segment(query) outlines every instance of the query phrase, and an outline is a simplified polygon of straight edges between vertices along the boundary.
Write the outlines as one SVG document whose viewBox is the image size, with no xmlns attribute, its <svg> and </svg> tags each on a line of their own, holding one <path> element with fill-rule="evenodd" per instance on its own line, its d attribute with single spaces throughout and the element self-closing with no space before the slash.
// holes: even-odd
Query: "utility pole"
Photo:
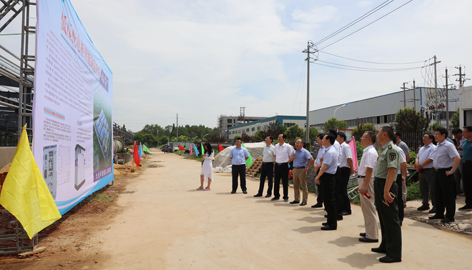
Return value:
<svg viewBox="0 0 472 270">
<path fill-rule="evenodd" d="M 459 67 L 454 67 L 459 70 L 459 74 L 455 74 L 452 76 L 459 76 L 459 79 L 455 81 L 459 81 L 459 88 L 463 87 L 464 84 L 466 80 L 467 80 L 469 79 L 465 78 L 465 73 L 462 73 L 462 68 L 459 64 Z"/>
<path fill-rule="evenodd" d="M 416 113 L 416 93 L 415 80 L 413 80 L 413 105 L 415 113 Z"/>
<path fill-rule="evenodd" d="M 400 89 L 403 89 L 404 101 L 404 108 L 405 108 L 407 107 L 406 102 L 406 89 L 405 84 L 406 86 L 407 82 L 404 82 L 403 85 L 404 86 Z"/>
<path fill-rule="evenodd" d="M 446 130 L 449 130 L 449 107 L 448 90 L 448 71 L 446 67 L 445 72 L 446 88 Z"/>
<path fill-rule="evenodd" d="M 307 44 L 307 49 L 302 52 L 307 54 L 307 58 L 304 60 L 307 61 L 307 96 L 306 117 L 306 128 L 305 126 L 306 132 L 306 137 L 305 142 L 309 144 L 310 144 L 309 135 L 309 97 L 310 83 L 309 85 L 310 79 L 310 62 L 312 61 L 316 61 L 317 57 L 313 58 L 309 55 L 318 52 L 318 51 L 315 47 L 314 43 L 312 41 L 308 41 Z"/>
<path fill-rule="evenodd" d="M 438 98 L 437 81 L 437 64 L 441 62 L 440 61 L 438 62 L 436 61 L 437 59 L 435 55 L 434 56 L 434 63 L 433 61 L 434 69 L 435 86 L 436 101 L 435 108 L 436 108 L 439 102 L 438 103 Z"/>
<path fill-rule="evenodd" d="M 178 112 L 176 115 L 176 124 L 177 122 L 176 127 L 176 131 L 177 129 L 176 133 L 177 141 L 178 139 Z"/>
</svg>

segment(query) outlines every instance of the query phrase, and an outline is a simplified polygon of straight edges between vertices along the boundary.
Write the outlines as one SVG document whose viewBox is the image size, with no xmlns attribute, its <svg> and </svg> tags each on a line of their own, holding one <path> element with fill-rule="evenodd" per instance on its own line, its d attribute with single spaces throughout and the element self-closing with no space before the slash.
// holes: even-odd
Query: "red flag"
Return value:
<svg viewBox="0 0 472 270">
<path fill-rule="evenodd" d="M 183 148 L 180 144 L 178 146 L 179 150 L 183 151 L 184 150 L 184 146 Z"/>
<path fill-rule="evenodd" d="M 219 152 L 222 152 L 224 149 L 218 142 Z"/>
<path fill-rule="evenodd" d="M 353 163 L 353 168 L 354 170 L 358 170 L 358 161 L 357 156 L 356 143 L 354 135 L 349 145 L 351 147 Z"/>
<path fill-rule="evenodd" d="M 139 167 L 140 162 L 139 155 L 139 151 L 135 140 L 134 142 L 134 156 L 135 162 L 137 167 Z"/>
</svg>

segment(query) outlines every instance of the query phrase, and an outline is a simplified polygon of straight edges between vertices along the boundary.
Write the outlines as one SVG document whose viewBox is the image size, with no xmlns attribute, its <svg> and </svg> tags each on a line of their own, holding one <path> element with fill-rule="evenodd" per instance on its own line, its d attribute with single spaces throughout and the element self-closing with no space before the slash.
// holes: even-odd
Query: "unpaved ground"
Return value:
<svg viewBox="0 0 472 270">
<path fill-rule="evenodd" d="M 88 222 L 95 224 L 86 236 L 83 232 L 80 250 L 69 251 L 78 237 L 59 231 L 54 237 L 70 238 L 65 251 L 57 251 L 68 255 L 72 263 L 66 264 L 66 255 L 44 254 L 41 261 L 30 257 L 30 267 L 14 267 L 10 264 L 0 265 L 0 269 L 234 269 L 264 269 L 314 267 L 318 269 L 338 269 L 357 268 L 364 269 L 378 267 L 386 268 L 401 267 L 407 269 L 470 269 L 472 246 L 472 237 L 440 230 L 426 224 L 406 219 L 402 228 L 403 238 L 403 260 L 401 264 L 385 265 L 378 262 L 379 255 L 369 251 L 378 244 L 365 244 L 358 241 L 358 234 L 363 231 L 363 220 L 360 207 L 353 204 L 353 214 L 339 223 L 337 231 L 320 231 L 321 223 L 325 221 L 323 210 L 314 210 L 307 206 L 301 207 L 282 202 L 273 202 L 265 198 L 254 198 L 259 181 L 248 181 L 248 194 L 231 194 L 231 174 L 215 174 L 215 181 L 211 191 L 195 191 L 199 184 L 200 163 L 171 154 L 154 153 L 150 161 L 158 161 L 159 167 L 146 169 L 142 175 L 128 182 L 126 189 L 138 192 L 120 195 L 116 207 L 107 208 L 102 216 L 91 216 Z M 309 206 L 316 200 L 310 193 Z M 55 257 L 59 262 L 52 267 Z M 290 188 L 290 196 L 293 200 L 293 192 Z M 70 221 L 73 215 L 62 223 Z M 46 239 L 39 244 L 46 245 Z"/>
</svg>

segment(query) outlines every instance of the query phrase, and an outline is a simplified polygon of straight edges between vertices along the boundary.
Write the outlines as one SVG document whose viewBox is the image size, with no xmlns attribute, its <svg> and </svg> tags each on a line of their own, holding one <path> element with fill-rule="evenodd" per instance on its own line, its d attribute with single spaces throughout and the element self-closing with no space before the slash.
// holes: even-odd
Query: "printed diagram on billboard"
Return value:
<svg viewBox="0 0 472 270">
<path fill-rule="evenodd" d="M 113 136 L 111 123 L 112 107 L 110 102 L 107 97 L 107 92 L 101 87 L 96 87 L 94 94 L 94 108 L 93 112 L 94 116 L 93 121 L 93 137 L 94 141 L 93 146 L 93 155 L 94 167 L 93 169 L 96 174 L 95 181 L 108 173 L 102 170 L 104 170 L 112 165 L 112 150 Z"/>
<path fill-rule="evenodd" d="M 86 175 L 85 171 L 86 165 L 86 160 L 85 149 L 81 146 L 78 143 L 75 148 L 75 188 L 77 191 L 83 186 L 86 181 Z"/>
<path fill-rule="evenodd" d="M 50 192 L 53 197 L 53 199 L 56 199 L 57 183 L 57 145 L 52 145 L 50 146 L 45 146 L 43 149 L 43 154 L 44 158 L 43 165 L 43 176 Z"/>
</svg>

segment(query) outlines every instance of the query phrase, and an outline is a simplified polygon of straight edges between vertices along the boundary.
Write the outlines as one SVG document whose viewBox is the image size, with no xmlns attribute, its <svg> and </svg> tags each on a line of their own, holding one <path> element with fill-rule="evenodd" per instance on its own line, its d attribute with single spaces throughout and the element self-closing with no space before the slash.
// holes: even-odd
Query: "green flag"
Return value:
<svg viewBox="0 0 472 270">
<path fill-rule="evenodd" d="M 201 145 L 201 154 L 203 155 L 205 151 L 204 152 L 204 147 L 202 142 Z"/>
<path fill-rule="evenodd" d="M 144 145 L 142 145 L 143 149 L 144 152 L 149 153 L 150 153 L 149 149 Z"/>
<path fill-rule="evenodd" d="M 249 157 L 246 161 L 246 165 L 248 169 L 252 164 L 253 162 L 251 154 L 249 152 L 248 150 L 248 153 Z M 244 144 L 243 142 L 242 145 L 242 146 L 247 149 L 245 145 Z"/>
</svg>

